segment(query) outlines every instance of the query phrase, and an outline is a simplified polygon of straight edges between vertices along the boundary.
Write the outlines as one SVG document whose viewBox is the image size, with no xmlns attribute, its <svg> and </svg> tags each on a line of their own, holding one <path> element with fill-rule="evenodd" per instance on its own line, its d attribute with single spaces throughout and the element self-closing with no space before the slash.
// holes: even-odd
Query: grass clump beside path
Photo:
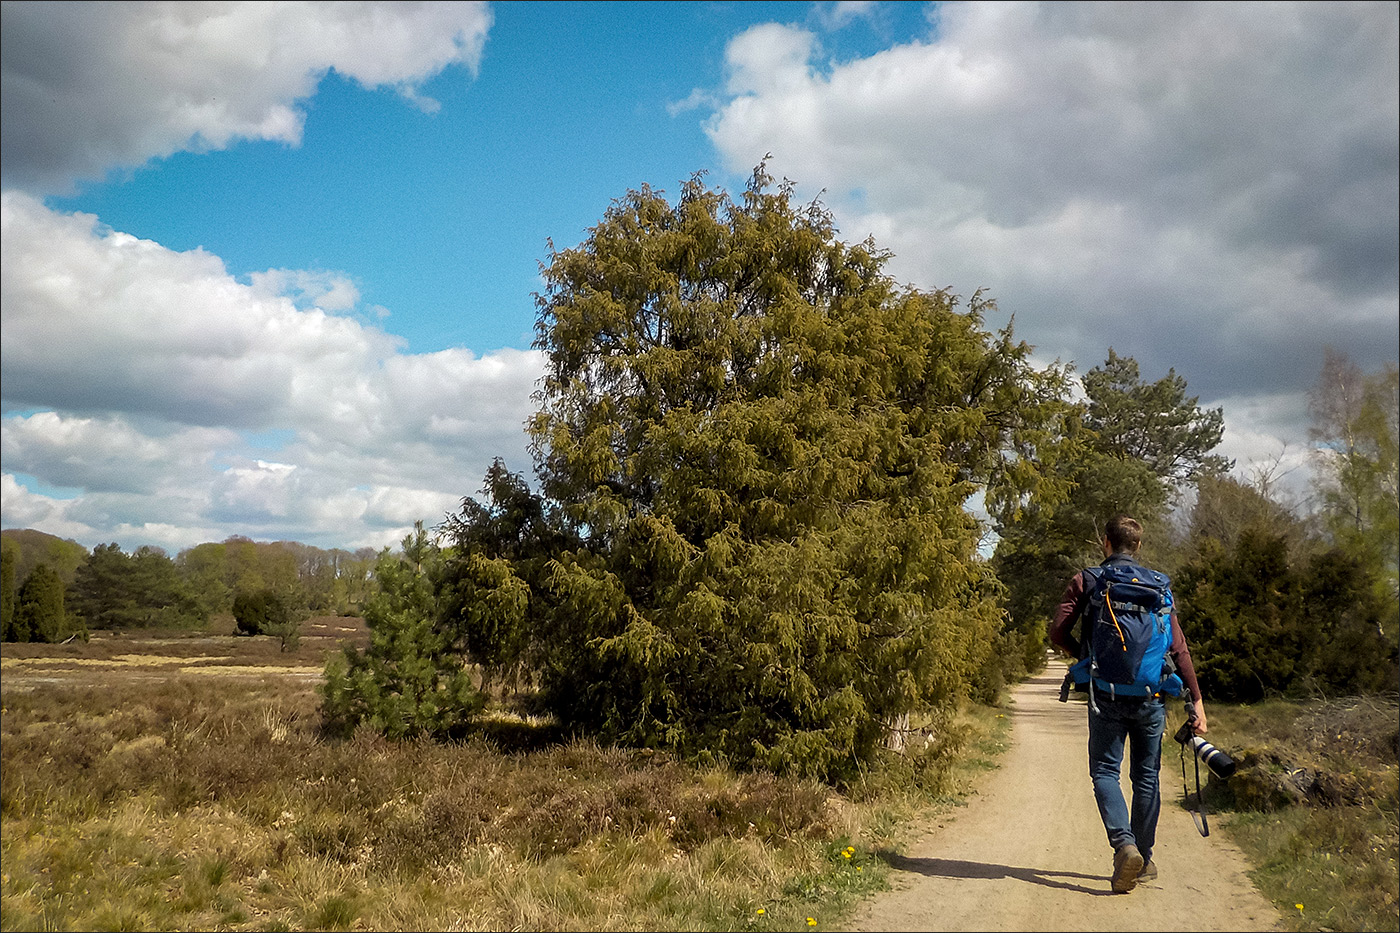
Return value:
<svg viewBox="0 0 1400 933">
<path fill-rule="evenodd" d="M 993 749 L 1002 724 L 989 709 L 972 709 L 949 730 L 943 761 L 965 773 L 917 763 L 839 795 L 823 785 L 765 775 L 690 768 L 663 754 L 609 749 L 578 741 L 532 748 L 480 738 L 463 744 L 392 743 L 365 731 L 342 743 L 321 739 L 314 686 L 291 676 L 247 678 L 174 677 L 95 686 L 47 685 L 5 690 L 0 753 L 0 816 L 4 820 L 0 926 L 5 930 L 310 929 L 753 930 L 825 928 L 864 895 L 887 886 L 887 866 L 871 853 L 892 846 L 901 827 L 931 805 L 955 803 L 964 782 L 989 767 L 978 741 Z"/>
</svg>

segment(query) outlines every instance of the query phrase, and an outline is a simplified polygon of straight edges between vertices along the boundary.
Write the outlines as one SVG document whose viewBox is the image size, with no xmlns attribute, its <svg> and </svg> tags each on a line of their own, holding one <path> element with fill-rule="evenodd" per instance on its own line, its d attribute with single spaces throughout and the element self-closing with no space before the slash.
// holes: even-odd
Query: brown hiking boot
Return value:
<svg viewBox="0 0 1400 933">
<path fill-rule="evenodd" d="M 1141 871 L 1138 873 L 1137 880 L 1142 881 L 1149 881 L 1157 879 L 1158 875 L 1158 869 L 1154 862 L 1148 859 L 1145 863 Z"/>
<path fill-rule="evenodd" d="M 1140 873 L 1144 866 L 1144 861 L 1137 847 L 1133 844 L 1128 844 L 1118 848 L 1115 852 L 1114 859 L 1114 868 L 1111 885 L 1113 893 L 1128 893 L 1135 887 Z"/>
</svg>

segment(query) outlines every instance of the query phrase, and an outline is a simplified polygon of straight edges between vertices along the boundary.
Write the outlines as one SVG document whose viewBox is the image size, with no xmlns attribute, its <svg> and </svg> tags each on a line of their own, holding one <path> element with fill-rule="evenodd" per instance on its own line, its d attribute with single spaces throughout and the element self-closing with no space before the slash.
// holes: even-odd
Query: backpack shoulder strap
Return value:
<svg viewBox="0 0 1400 933">
<path fill-rule="evenodd" d="M 1080 618 L 1082 624 L 1080 635 L 1082 658 L 1084 662 L 1092 662 L 1093 650 L 1092 630 L 1097 621 L 1093 603 L 1095 596 L 1102 586 L 1104 568 L 1100 566 L 1090 566 L 1081 570 L 1085 583 L 1082 597 Z"/>
<path fill-rule="evenodd" d="M 1085 586 L 1084 590 L 1085 608 L 1087 609 L 1095 597 L 1102 592 L 1107 582 L 1108 567 L 1100 565 L 1087 567 L 1082 571 L 1085 578 Z"/>
</svg>

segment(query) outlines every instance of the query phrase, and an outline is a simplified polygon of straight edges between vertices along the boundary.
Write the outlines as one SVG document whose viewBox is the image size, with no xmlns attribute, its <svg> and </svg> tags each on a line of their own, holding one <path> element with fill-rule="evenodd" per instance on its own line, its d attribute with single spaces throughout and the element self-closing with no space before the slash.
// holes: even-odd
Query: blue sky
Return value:
<svg viewBox="0 0 1400 933">
<path fill-rule="evenodd" d="M 391 311 L 383 325 L 417 353 L 462 345 L 481 351 L 529 345 L 536 312 L 531 298 L 549 237 L 561 248 L 579 243 L 613 199 L 644 183 L 673 192 L 691 172 L 709 171 L 717 184 L 742 185 L 744 178 L 724 171 L 707 139 L 699 106 L 680 109 L 693 93 L 719 95 L 727 41 L 751 25 L 766 22 L 820 23 L 820 8 L 798 3 L 523 3 L 490 6 L 491 25 L 475 78 L 467 64 L 453 64 L 419 84 L 418 93 L 437 102 L 438 110 L 426 115 L 390 88 L 369 89 L 332 71 L 302 105 L 307 115 L 301 143 L 246 142 L 212 153 L 183 152 L 49 203 L 60 209 L 92 212 L 111 226 L 180 251 L 201 247 L 221 257 L 234 275 L 278 268 L 338 270 L 355 279 L 364 303 Z M 920 4 L 889 4 L 833 33 L 829 41 L 846 55 L 927 34 L 930 27 Z"/>
<path fill-rule="evenodd" d="M 170 551 L 235 534 L 346 548 L 395 544 L 417 518 L 432 524 L 477 489 L 493 456 L 528 474 L 523 424 L 541 361 L 531 349 L 539 263 L 582 240 L 613 199 L 645 184 L 673 193 L 694 173 L 735 192 L 759 160 L 832 208 L 846 240 L 871 236 L 895 254 L 887 270 L 902 282 L 969 295 L 982 287 L 1039 357 L 1093 368 L 1113 349 L 1138 360 L 1147 380 L 1177 371 L 1205 406 L 1225 409 L 1227 454 L 1245 477 L 1264 468 L 1286 473 L 1301 497 L 1308 464 L 1306 396 L 1331 345 L 1371 372 L 1397 360 L 1397 8 L 1394 3 L 1212 4 L 951 3 L 55 4 L 3 3 L 3 364 L 3 527 L 34 527 L 87 544 L 158 545 Z"/>
</svg>

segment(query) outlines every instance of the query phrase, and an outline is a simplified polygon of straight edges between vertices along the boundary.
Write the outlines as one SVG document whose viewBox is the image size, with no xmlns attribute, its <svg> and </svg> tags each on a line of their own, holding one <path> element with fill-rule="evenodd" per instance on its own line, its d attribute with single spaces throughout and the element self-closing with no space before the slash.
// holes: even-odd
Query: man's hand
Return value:
<svg viewBox="0 0 1400 933">
<path fill-rule="evenodd" d="M 1208 729 L 1206 715 L 1204 709 L 1203 700 L 1195 700 L 1194 705 L 1193 730 L 1197 735 L 1203 735 L 1207 733 Z"/>
</svg>

